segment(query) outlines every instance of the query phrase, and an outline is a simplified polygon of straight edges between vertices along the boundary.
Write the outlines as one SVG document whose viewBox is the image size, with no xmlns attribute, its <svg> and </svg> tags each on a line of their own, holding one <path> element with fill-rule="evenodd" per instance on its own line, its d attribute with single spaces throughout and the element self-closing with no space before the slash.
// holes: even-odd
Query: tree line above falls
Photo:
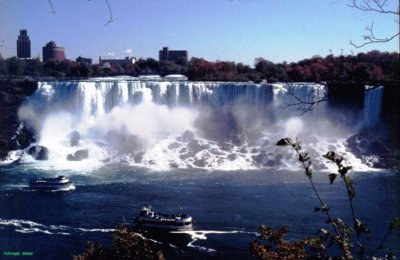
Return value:
<svg viewBox="0 0 400 260">
<path fill-rule="evenodd" d="M 316 56 L 296 62 L 288 63 L 274 63 L 263 58 L 256 58 L 254 68 L 244 64 L 227 61 L 219 61 L 213 62 L 200 58 L 193 57 L 190 61 L 183 60 L 178 62 L 164 61 L 160 62 L 152 58 L 140 59 L 134 64 L 116 65 L 106 68 L 96 64 L 79 63 L 67 60 L 60 62 L 52 60 L 43 63 L 38 59 L 24 60 L 15 57 L 4 59 L 0 56 L 0 75 L 12 76 L 53 77 L 61 78 L 70 77 L 79 77 L 129 75 L 134 76 L 156 74 L 163 76 L 170 74 L 184 74 L 191 80 L 222 81 L 249 81 L 260 82 L 264 80 L 271 82 L 302 82 L 341 81 L 362 82 L 366 84 L 374 84 L 384 82 L 398 82 L 400 77 L 399 53 L 372 51 L 366 53 L 360 53 L 356 55 L 340 56 L 329 55 L 325 57 Z"/>
</svg>

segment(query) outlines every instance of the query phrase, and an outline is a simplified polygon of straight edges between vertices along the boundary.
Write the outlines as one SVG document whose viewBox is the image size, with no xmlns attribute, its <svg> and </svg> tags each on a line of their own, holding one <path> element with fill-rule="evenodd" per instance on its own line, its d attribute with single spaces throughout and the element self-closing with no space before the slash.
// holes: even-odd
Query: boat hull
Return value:
<svg viewBox="0 0 400 260">
<path fill-rule="evenodd" d="M 75 188 L 75 186 L 70 182 L 66 183 L 56 184 L 38 183 L 31 183 L 29 186 L 29 188 L 33 190 L 48 191 L 65 191 L 74 190 Z"/>
<path fill-rule="evenodd" d="M 145 223 L 135 222 L 135 225 L 139 228 L 156 230 L 160 230 L 177 231 L 188 231 L 193 230 L 193 224 L 185 225 L 186 226 L 167 225 L 154 223 L 154 224 Z"/>
</svg>

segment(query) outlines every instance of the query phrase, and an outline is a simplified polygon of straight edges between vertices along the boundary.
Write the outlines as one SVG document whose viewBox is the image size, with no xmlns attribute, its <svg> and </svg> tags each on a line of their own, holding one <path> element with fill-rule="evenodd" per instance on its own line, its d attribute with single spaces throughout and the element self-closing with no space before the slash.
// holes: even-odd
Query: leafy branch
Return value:
<svg viewBox="0 0 400 260">
<path fill-rule="evenodd" d="M 301 152 L 302 147 L 299 141 L 294 141 L 290 138 L 285 138 L 278 141 L 277 144 L 279 146 L 290 146 L 294 149 L 298 156 L 298 159 L 301 163 L 305 171 L 305 174 L 309 180 L 315 194 L 321 206 L 315 208 L 314 212 L 322 211 L 326 214 L 328 218 L 327 223 L 331 225 L 335 233 L 333 238 L 340 247 L 343 252 L 347 258 L 352 259 L 351 247 L 350 249 L 351 244 L 345 242 L 346 229 L 343 223 L 340 219 L 335 219 L 331 216 L 330 209 L 327 205 L 322 199 L 316 187 L 312 178 L 313 172 L 311 166 L 312 162 L 307 152 Z M 338 229 L 341 228 L 341 231 Z"/>
<path fill-rule="evenodd" d="M 355 211 L 353 203 L 353 199 L 356 197 L 356 192 L 354 187 L 352 179 L 346 175 L 352 168 L 351 166 L 345 166 L 341 163 L 343 163 L 343 157 L 339 155 L 332 151 L 330 151 L 322 157 L 325 158 L 336 164 L 338 168 L 338 173 L 333 173 L 329 174 L 329 178 L 331 185 L 339 174 L 342 179 L 345 185 L 349 201 L 353 222 L 353 229 L 355 230 L 357 238 L 357 242 L 360 249 L 359 251 L 359 255 L 362 259 L 366 251 L 366 249 L 361 240 L 359 236 L 363 233 L 370 234 L 370 231 L 366 225 L 362 223 L 359 219 L 356 218 Z"/>
<path fill-rule="evenodd" d="M 260 239 L 268 242 L 268 246 L 257 241 L 251 242 L 251 250 L 256 257 L 267 259 L 297 259 L 292 257 L 294 251 L 302 256 L 301 258 L 333 259 L 326 250 L 325 243 L 329 247 L 335 244 L 344 254 L 341 259 L 354 259 L 353 250 L 355 247 L 353 240 L 353 234 L 356 233 L 356 243 L 358 250 L 358 255 L 359 259 L 370 258 L 375 259 L 375 255 L 381 250 L 385 248 L 384 244 L 389 236 L 395 229 L 400 227 L 400 218 L 394 218 L 389 227 L 384 237 L 376 249 L 368 250 L 361 239 L 361 234 L 366 234 L 368 240 L 371 232 L 366 225 L 356 218 L 355 209 L 353 204 L 353 200 L 356 196 L 356 192 L 352 180 L 347 174 L 353 167 L 343 164 L 343 157 L 332 151 L 330 151 L 322 157 L 336 164 L 337 168 L 337 173 L 332 173 L 328 175 L 331 185 L 339 175 L 345 185 L 352 215 L 352 228 L 341 219 L 332 217 L 329 207 L 324 202 L 318 192 L 312 179 L 313 175 L 311 167 L 311 160 L 307 152 L 303 152 L 299 141 L 294 141 L 288 137 L 277 141 L 277 146 L 289 146 L 293 148 L 297 155 L 302 165 L 321 206 L 315 208 L 314 212 L 322 212 L 326 214 L 328 218 L 327 223 L 330 224 L 334 231 L 333 236 L 328 230 L 321 228 L 318 232 L 318 237 L 310 238 L 305 238 L 301 240 L 289 243 L 283 239 L 288 230 L 284 227 L 277 231 L 273 231 L 271 228 L 261 225 L 260 230 Z M 395 259 L 394 254 L 390 253 L 383 259 Z M 309 251 L 305 251 L 307 247 Z"/>
</svg>

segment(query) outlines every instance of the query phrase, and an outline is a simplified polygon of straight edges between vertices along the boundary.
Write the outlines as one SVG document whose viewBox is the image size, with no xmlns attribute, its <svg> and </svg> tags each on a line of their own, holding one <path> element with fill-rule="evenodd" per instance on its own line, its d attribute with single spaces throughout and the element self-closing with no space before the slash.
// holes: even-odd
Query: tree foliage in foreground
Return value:
<svg viewBox="0 0 400 260">
<path fill-rule="evenodd" d="M 121 225 L 116 227 L 116 229 L 113 235 L 113 240 L 111 249 L 106 249 L 100 244 L 94 244 L 93 242 L 89 242 L 86 251 L 82 254 L 73 256 L 73 260 L 94 260 L 101 259 L 99 260 L 118 259 L 136 259 L 141 260 L 150 259 L 154 260 L 155 259 L 161 260 L 165 259 L 162 251 L 158 248 L 156 244 L 147 239 L 140 234 L 135 232 L 129 225 Z"/>
<path fill-rule="evenodd" d="M 311 166 L 312 162 L 307 152 L 303 151 L 300 142 L 285 137 L 277 142 L 277 146 L 289 146 L 293 148 L 297 155 L 299 161 L 303 166 L 305 174 L 308 178 L 319 203 L 313 212 L 321 212 L 325 214 L 327 218 L 326 223 L 330 226 L 330 230 L 323 228 L 320 229 L 315 237 L 307 238 L 292 242 L 285 241 L 284 237 L 288 231 L 287 227 L 283 227 L 279 230 L 275 231 L 271 228 L 264 225 L 260 226 L 260 235 L 258 239 L 251 242 L 250 247 L 253 255 L 261 259 L 355 259 L 376 259 L 376 257 L 381 251 L 385 251 L 380 259 L 397 259 L 394 255 L 385 248 L 385 242 L 391 233 L 400 226 L 400 218 L 394 218 L 390 224 L 381 242 L 375 248 L 368 245 L 371 232 L 367 225 L 357 218 L 354 206 L 353 201 L 356 196 L 356 192 L 353 181 L 348 174 L 352 167 L 343 163 L 343 157 L 332 151 L 330 151 L 322 157 L 332 162 L 337 166 L 337 173 L 332 173 L 328 175 L 331 185 L 338 177 L 341 178 L 345 186 L 352 218 L 352 223 L 345 223 L 342 219 L 333 217 L 331 210 L 328 206 L 322 199 L 313 181 L 313 172 Z"/>
</svg>

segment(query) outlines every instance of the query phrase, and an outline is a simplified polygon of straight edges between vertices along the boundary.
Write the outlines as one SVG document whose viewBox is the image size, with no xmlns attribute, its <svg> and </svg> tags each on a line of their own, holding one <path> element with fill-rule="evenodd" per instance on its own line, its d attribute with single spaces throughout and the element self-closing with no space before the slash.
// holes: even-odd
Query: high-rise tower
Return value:
<svg viewBox="0 0 400 260">
<path fill-rule="evenodd" d="M 21 30 L 20 31 L 20 35 L 18 36 L 17 43 L 17 57 L 20 58 L 30 58 L 31 56 L 31 49 L 29 36 L 27 34 L 27 30 L 25 29 Z"/>
</svg>

